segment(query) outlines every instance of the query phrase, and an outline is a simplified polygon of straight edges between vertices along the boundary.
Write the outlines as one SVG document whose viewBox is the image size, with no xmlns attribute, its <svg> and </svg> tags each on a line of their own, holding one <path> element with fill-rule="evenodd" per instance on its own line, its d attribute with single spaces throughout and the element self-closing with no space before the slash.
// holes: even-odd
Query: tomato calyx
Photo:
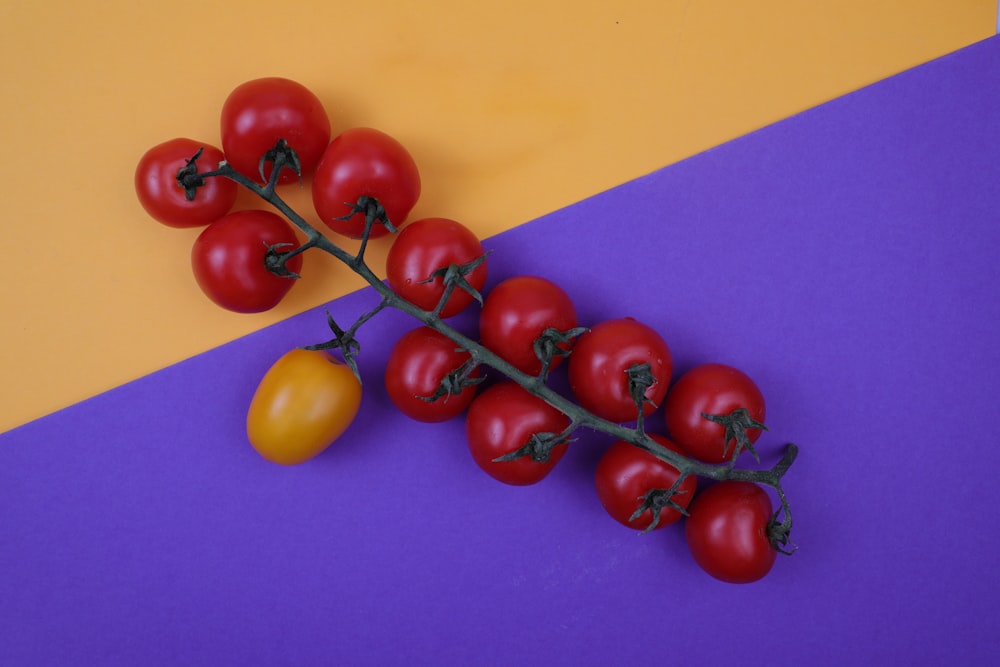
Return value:
<svg viewBox="0 0 1000 667">
<path fill-rule="evenodd" d="M 689 512 L 686 507 L 674 501 L 674 497 L 688 492 L 679 488 L 687 476 L 682 474 L 669 489 L 658 488 L 649 490 L 641 498 L 641 503 L 628 521 L 635 521 L 648 510 L 652 516 L 652 522 L 642 531 L 642 535 L 653 530 L 659 525 L 662 511 L 666 509 L 675 511 L 684 516 L 689 516 Z"/>
<path fill-rule="evenodd" d="M 262 182 L 267 182 L 269 187 L 273 188 L 277 183 L 282 169 L 290 169 L 296 174 L 301 184 L 302 174 L 302 165 L 298 155 L 282 137 L 272 148 L 263 154 L 258 164 L 258 170 Z M 266 174 L 265 167 L 269 162 L 272 166 L 272 171 L 269 180 Z"/>
<path fill-rule="evenodd" d="M 470 358 L 458 368 L 445 375 L 434 393 L 429 396 L 420 396 L 419 399 L 428 402 L 432 402 L 443 399 L 447 401 L 449 397 L 461 394 L 465 389 L 479 385 L 486 379 L 484 376 L 472 377 L 472 373 L 476 370 L 478 363 L 474 358 Z"/>
<path fill-rule="evenodd" d="M 365 218 L 365 227 L 361 238 L 367 238 L 375 224 L 381 224 L 391 233 L 395 233 L 399 230 L 390 220 L 383 205 L 374 197 L 363 195 L 355 203 L 345 202 L 345 204 L 350 210 L 348 214 L 333 219 L 339 221 L 348 221 L 358 214 L 363 214 Z"/>
<path fill-rule="evenodd" d="M 534 340 L 533 345 L 534 352 L 543 365 L 537 377 L 541 382 L 545 382 L 547 378 L 554 360 L 558 357 L 568 357 L 571 353 L 571 343 L 578 337 L 590 330 L 586 327 L 578 327 L 563 331 L 549 326 L 539 337 Z"/>
<path fill-rule="evenodd" d="M 267 245 L 267 250 L 264 259 L 264 263 L 267 270 L 278 277 L 294 279 L 300 279 L 301 275 L 287 268 L 288 261 L 293 257 L 303 252 L 315 243 L 306 243 L 297 247 L 291 243 L 279 243 L 277 244 Z M 295 247 L 293 250 L 286 252 L 282 252 L 283 248 Z"/>
<path fill-rule="evenodd" d="M 328 310 L 326 311 L 328 327 L 334 335 L 330 340 L 322 343 L 307 346 L 303 349 L 317 351 L 322 350 L 326 351 L 339 348 L 345 362 L 360 382 L 362 381 L 356 358 L 360 350 L 360 343 L 355 337 L 358 328 L 386 306 L 383 301 L 375 309 L 364 315 L 346 330 L 340 327 Z"/>
<path fill-rule="evenodd" d="M 747 409 L 740 407 L 727 414 L 717 415 L 702 413 L 703 418 L 721 425 L 725 428 L 725 433 L 723 445 L 723 456 L 729 459 L 729 467 L 734 466 L 736 460 L 744 450 L 748 450 L 759 464 L 760 459 L 748 435 L 748 430 L 753 429 L 768 430 L 765 425 L 753 419 Z M 733 443 L 733 455 L 729 456 L 730 443 Z"/>
<path fill-rule="evenodd" d="M 799 547 L 790 541 L 791 519 L 787 516 L 779 522 L 778 517 L 784 510 L 779 510 L 772 518 L 768 525 L 767 534 L 772 547 L 779 553 L 791 556 Z"/>
<path fill-rule="evenodd" d="M 534 462 L 545 463 L 549 461 L 553 451 L 556 447 L 573 442 L 568 436 L 572 426 L 562 433 L 541 432 L 532 434 L 527 443 L 521 447 L 507 454 L 493 459 L 494 462 L 512 461 L 528 455 Z"/>
<path fill-rule="evenodd" d="M 647 390 L 657 381 L 648 362 L 630 366 L 626 371 L 630 395 L 637 406 L 637 432 L 644 433 L 644 407 L 646 403 L 652 404 L 655 408 L 656 404 L 645 395 Z"/>
<path fill-rule="evenodd" d="M 447 304 L 452 294 L 457 287 L 470 295 L 482 306 L 484 302 L 482 294 L 467 280 L 467 276 L 487 260 L 488 252 L 465 264 L 450 264 L 431 273 L 429 277 L 419 282 L 423 284 L 430 283 L 440 277 L 444 286 L 444 290 L 435 308 L 431 313 L 438 317 Z"/>
<path fill-rule="evenodd" d="M 184 190 L 186 201 L 195 201 L 198 188 L 203 187 L 206 183 L 204 175 L 198 171 L 197 161 L 203 154 L 204 148 L 202 147 L 190 158 L 186 160 L 185 166 L 179 169 L 176 175 L 176 180 L 180 188 Z"/>
<path fill-rule="evenodd" d="M 782 505 L 772 516 L 767 527 L 767 535 L 772 547 L 779 553 L 791 556 L 798 548 L 789 538 L 792 526 L 792 517 L 789 503 L 780 485 L 775 487 Z"/>
</svg>

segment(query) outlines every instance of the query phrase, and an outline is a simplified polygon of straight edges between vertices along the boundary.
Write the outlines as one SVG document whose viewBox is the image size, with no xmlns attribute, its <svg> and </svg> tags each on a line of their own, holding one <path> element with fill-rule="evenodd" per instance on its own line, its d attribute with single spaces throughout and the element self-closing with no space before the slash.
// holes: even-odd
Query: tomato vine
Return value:
<svg viewBox="0 0 1000 667">
<path fill-rule="evenodd" d="M 595 492 L 610 517 L 645 534 L 683 518 L 688 548 L 701 569 L 718 579 L 736 583 L 756 581 L 770 570 L 777 553 L 793 553 L 791 508 L 781 482 L 800 450 L 788 443 L 776 464 L 764 470 L 754 444 L 766 427 L 764 397 L 751 378 L 737 369 L 718 363 L 700 364 L 675 380 L 672 353 L 667 341 L 654 329 L 628 316 L 581 327 L 573 301 L 559 286 L 540 276 L 514 276 L 484 292 L 490 254 L 472 231 L 456 221 L 440 217 L 406 220 L 421 194 L 420 172 L 412 156 L 396 139 L 374 128 L 355 127 L 331 138 L 331 125 L 319 98 L 298 82 L 273 77 L 249 81 L 234 89 L 223 106 L 220 126 L 223 150 L 182 137 L 150 148 L 138 163 L 134 182 L 139 201 L 152 218 L 171 227 L 204 227 L 192 249 L 192 268 L 199 287 L 215 304 L 235 312 L 260 312 L 274 307 L 299 280 L 304 253 L 314 249 L 330 255 L 361 277 L 378 295 L 378 303 L 345 328 L 327 311 L 328 340 L 288 352 L 263 376 L 247 412 L 247 439 L 263 458 L 286 466 L 301 463 L 323 452 L 354 420 L 362 397 L 359 330 L 386 308 L 404 312 L 422 325 L 399 338 L 387 358 L 384 379 L 387 396 L 402 413 L 422 423 L 448 420 L 465 413 L 466 442 L 474 462 L 495 480 L 514 485 L 535 484 L 549 474 L 582 428 L 614 438 L 595 469 Z M 279 185 L 302 180 L 311 176 L 312 203 L 322 225 L 338 235 L 360 240 L 354 253 L 335 243 L 290 206 L 277 192 Z M 446 322 L 475 301 L 480 305 L 478 342 Z M 366 254 L 370 241 L 392 234 L 384 280 L 369 265 Z M 241 186 L 272 208 L 231 211 Z M 569 390 L 565 395 L 549 385 L 549 372 L 565 361 Z M 646 418 L 656 410 L 663 414 L 668 435 L 647 432 Z M 758 468 L 736 467 L 743 451 L 752 456 Z M 497 372 L 500 381 L 483 386 L 487 368 Z M 776 512 L 766 487 L 771 487 L 780 504 Z"/>
<path fill-rule="evenodd" d="M 707 463 L 679 453 L 645 432 L 643 418 L 648 401 L 645 390 L 654 382 L 648 364 L 637 364 L 627 369 L 638 418 L 635 428 L 604 418 L 578 405 L 545 383 L 554 356 L 567 354 L 556 343 L 565 343 L 587 330 L 578 327 L 566 332 L 548 331 L 535 349 L 545 354 L 540 374 L 526 373 L 490 349 L 449 325 L 440 315 L 455 288 L 464 290 L 481 303 L 481 294 L 465 279 L 486 257 L 461 264 L 452 264 L 441 272 L 447 279 L 438 303 L 428 310 L 413 303 L 388 286 L 368 264 L 364 255 L 369 239 L 395 229 L 378 202 L 366 197 L 351 206 L 351 213 L 366 212 L 359 250 L 354 254 L 337 245 L 299 214 L 275 190 L 284 169 L 298 172 L 299 162 L 292 149 L 281 141 L 261 159 L 260 172 L 265 173 L 264 162 L 273 165 L 268 180 L 262 184 L 250 179 L 223 160 L 216 169 L 196 174 L 205 184 L 213 178 L 226 178 L 254 193 L 288 219 L 307 239 L 296 248 L 273 247 L 268 250 L 267 268 L 273 273 L 293 280 L 299 276 L 288 268 L 289 261 L 314 247 L 334 257 L 364 279 L 379 295 L 379 303 L 344 330 L 328 312 L 328 325 L 334 337 L 310 348 L 320 350 L 337 349 L 357 376 L 356 356 L 360 348 L 355 336 L 360 327 L 385 308 L 399 310 L 454 342 L 471 357 L 466 367 L 488 366 L 567 417 L 569 424 L 561 433 L 539 433 L 517 451 L 497 459 L 508 460 L 526 455 L 543 459 L 556 447 L 565 444 L 576 429 L 591 429 L 632 445 L 677 469 L 677 480 L 667 489 L 651 489 L 638 503 L 635 516 L 652 509 L 656 518 L 662 510 L 687 514 L 686 503 L 674 501 L 688 477 L 700 477 L 717 481 L 748 482 L 773 488 L 781 503 L 767 525 L 767 537 L 775 550 L 789 555 L 795 548 L 790 539 L 792 512 L 781 481 L 799 453 L 798 445 L 787 443 L 779 460 L 768 469 L 748 469 L 735 467 L 735 458 L 744 448 L 756 455 L 746 438 L 746 429 L 763 426 L 745 417 L 745 410 L 729 415 L 703 415 L 707 419 L 725 425 L 727 446 L 730 441 L 737 443 L 725 466 Z M 191 173 L 194 159 L 186 167 L 188 182 L 196 182 Z"/>
</svg>

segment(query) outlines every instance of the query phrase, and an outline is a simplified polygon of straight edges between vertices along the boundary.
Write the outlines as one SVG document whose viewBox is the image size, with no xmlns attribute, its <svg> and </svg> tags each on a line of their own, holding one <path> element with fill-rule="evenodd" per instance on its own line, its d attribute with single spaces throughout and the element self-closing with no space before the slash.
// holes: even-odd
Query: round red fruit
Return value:
<svg viewBox="0 0 1000 667">
<path fill-rule="evenodd" d="M 298 82 L 278 77 L 266 77 L 245 82 L 233 90 L 223 104 L 220 121 L 223 150 L 230 165 L 245 176 L 255 179 L 260 177 L 260 162 L 263 156 L 274 148 L 281 139 L 296 152 L 303 177 L 310 174 L 316 166 L 330 141 L 331 133 L 330 121 L 321 101 L 313 92 Z M 280 174 L 278 183 L 285 184 L 295 182 L 300 178 L 289 168 Z M 270 179 L 271 164 L 264 164 L 264 179 Z"/>
<path fill-rule="evenodd" d="M 383 132 L 369 128 L 353 128 L 341 133 L 326 147 L 313 178 L 312 187 L 313 204 L 320 219 L 335 232 L 353 238 L 363 237 L 366 224 L 366 214 L 371 214 L 374 219 L 383 219 L 396 228 L 402 226 L 419 198 L 421 187 L 419 172 L 414 159 L 400 142 Z M 370 238 L 378 238 L 388 233 L 389 228 L 382 224 L 374 224 L 370 232 Z"/>
<path fill-rule="evenodd" d="M 446 289 L 444 278 L 440 275 L 431 278 L 435 273 L 447 270 L 451 265 L 462 266 L 478 262 L 463 278 L 477 292 L 483 288 L 487 278 L 488 265 L 481 242 L 470 230 L 457 222 L 446 218 L 425 218 L 408 224 L 395 238 L 387 256 L 386 274 L 389 285 L 401 296 L 423 309 L 430 311 L 437 307 Z M 456 286 L 439 314 L 443 318 L 454 316 L 467 307 L 475 298 L 460 286 Z"/>
<path fill-rule="evenodd" d="M 206 227 L 197 238 L 192 249 L 192 266 L 196 281 L 206 295 L 218 305 L 229 310 L 242 313 L 262 312 L 275 307 L 295 284 L 295 279 L 277 276 L 269 270 L 265 262 L 269 247 L 276 247 L 278 252 L 293 249 L 299 244 L 292 228 L 277 214 L 262 210 L 246 210 L 228 214 Z M 292 257 L 285 266 L 288 271 L 297 273 L 301 270 L 302 258 L 301 254 Z"/>
<path fill-rule="evenodd" d="M 734 441 L 726 442 L 726 429 L 724 425 L 706 418 L 702 415 L 726 416 L 742 408 L 751 421 L 763 424 L 765 416 L 765 403 L 762 393 L 750 377 L 738 369 L 723 364 L 711 363 L 697 366 L 683 374 L 670 389 L 665 402 L 664 412 L 667 429 L 674 441 L 693 457 L 709 463 L 723 463 L 734 454 Z M 761 435 L 761 428 L 746 428 L 746 434 L 751 444 Z"/>
<path fill-rule="evenodd" d="M 676 468 L 656 456 L 625 441 L 618 441 L 606 450 L 598 464 L 595 474 L 595 487 L 600 502 L 610 516 L 625 526 L 640 530 L 647 530 L 654 523 L 654 508 L 649 505 L 641 514 L 631 519 L 647 498 L 647 493 L 651 491 L 668 492 L 681 476 Z M 661 493 L 660 497 L 686 509 L 690 503 L 697 486 L 696 476 L 687 476 L 673 494 Z M 659 518 L 653 529 L 658 529 L 676 522 L 683 515 L 674 508 L 663 504 L 659 512 Z M 684 453 L 666 437 L 656 434 L 648 434 L 650 438 L 665 448 L 679 454 Z"/>
<path fill-rule="evenodd" d="M 600 323 L 577 339 L 568 366 L 571 390 L 583 407 L 598 416 L 613 422 L 625 422 L 637 420 L 639 412 L 630 389 L 629 371 L 648 364 L 651 377 L 644 394 L 643 415 L 647 416 L 661 403 L 667 391 L 672 371 L 672 357 L 668 345 L 660 335 L 650 327 L 632 318 L 621 318 Z"/>
<path fill-rule="evenodd" d="M 479 394 L 469 407 L 466 424 L 467 443 L 475 463 L 493 478 L 510 485 L 529 485 L 539 482 L 547 476 L 565 453 L 568 443 L 556 441 L 546 456 L 527 454 L 510 460 L 496 461 L 529 445 L 534 436 L 546 434 L 557 437 L 568 428 L 570 421 L 565 415 L 513 382 L 506 381 L 491 386 Z"/>
<path fill-rule="evenodd" d="M 761 579 L 769 573 L 775 561 L 777 552 L 772 545 L 769 532 L 772 516 L 772 505 L 767 493 L 759 486 L 750 482 L 732 480 L 717 483 L 705 489 L 694 500 L 689 509 L 690 515 L 685 524 L 686 540 L 695 562 L 712 577 L 730 583 L 750 583 Z"/>
<path fill-rule="evenodd" d="M 385 368 L 384 379 L 387 392 L 394 405 L 402 412 L 413 419 L 423 422 L 442 422 L 457 416 L 465 410 L 476 394 L 476 384 L 463 385 L 460 376 L 473 379 L 479 376 L 477 368 L 465 375 L 462 371 L 471 358 L 469 353 L 459 348 L 456 343 L 430 327 L 420 327 L 410 331 L 400 338 L 392 349 Z M 452 386 L 458 393 L 451 393 L 441 384 L 448 376 L 452 376 Z"/>
<path fill-rule="evenodd" d="M 214 170 L 224 158 L 221 149 L 187 138 L 177 138 L 152 147 L 141 157 L 134 175 L 136 193 L 142 206 L 151 217 L 168 226 L 181 228 L 204 226 L 228 213 L 234 204 L 237 196 L 237 183 L 222 177 L 199 178 L 198 174 Z"/>
<path fill-rule="evenodd" d="M 561 287 L 544 278 L 533 276 L 517 276 L 499 283 L 487 295 L 480 317 L 480 336 L 483 345 L 528 375 L 538 375 L 542 369 L 542 362 L 535 350 L 535 343 L 547 329 L 553 329 L 565 333 L 577 327 L 578 321 L 575 307 L 571 299 Z M 564 356 L 556 354 L 553 358 L 549 370 L 553 369 L 562 362 Z M 563 351 L 571 348 L 570 342 L 557 344 Z"/>
</svg>

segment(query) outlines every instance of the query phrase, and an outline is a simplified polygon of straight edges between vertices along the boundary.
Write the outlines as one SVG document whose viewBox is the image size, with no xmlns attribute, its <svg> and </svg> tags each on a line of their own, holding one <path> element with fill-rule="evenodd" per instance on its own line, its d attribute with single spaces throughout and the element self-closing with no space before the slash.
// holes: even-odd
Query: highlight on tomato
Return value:
<svg viewBox="0 0 1000 667">
<path fill-rule="evenodd" d="M 405 226 L 394 239 L 386 258 L 386 275 L 389 286 L 401 296 L 424 310 L 431 311 L 437 307 L 445 292 L 446 284 L 442 273 L 452 265 L 469 267 L 469 272 L 461 278 L 477 292 L 482 290 L 488 275 L 488 264 L 482 244 L 476 235 L 461 223 L 446 218 L 434 217 L 414 221 Z M 468 307 L 474 299 L 471 293 L 461 287 L 456 286 L 439 314 L 443 318 L 452 317 Z"/>
<path fill-rule="evenodd" d="M 318 97 L 310 90 L 296 81 L 279 77 L 267 77 L 248 81 L 238 86 L 229 94 L 222 107 L 220 123 L 223 151 L 229 164 L 240 173 L 254 180 L 260 180 L 261 158 L 275 147 L 279 140 L 283 140 L 296 152 L 303 177 L 313 172 L 330 140 L 331 128 L 329 117 Z M 295 183 L 300 178 L 291 169 L 280 173 L 278 184 Z M 271 164 L 264 164 L 264 181 L 271 177 Z"/>
<path fill-rule="evenodd" d="M 647 416 L 661 404 L 669 386 L 673 365 L 671 351 L 662 336 L 649 326 L 629 317 L 603 321 L 576 339 L 568 365 L 570 388 L 582 406 L 596 415 L 613 422 L 628 422 L 638 419 L 639 410 L 631 393 L 628 370 L 648 363 L 651 382 L 644 392 L 643 416 Z"/>
<path fill-rule="evenodd" d="M 760 580 L 770 572 L 776 559 L 777 552 L 772 543 L 769 533 L 773 512 L 770 498 L 759 485 L 745 481 L 730 480 L 716 483 L 700 492 L 689 507 L 690 514 L 685 523 L 686 540 L 695 562 L 712 577 L 728 583 L 749 583 Z"/>
<path fill-rule="evenodd" d="M 472 356 L 446 336 L 429 327 L 423 326 L 409 331 L 398 340 L 391 351 L 385 367 L 384 381 L 389 398 L 400 411 L 415 420 L 430 423 L 446 421 L 463 413 L 475 396 L 477 389 L 475 382 L 479 375 L 479 368 L 465 370 Z M 463 383 L 465 378 L 471 380 L 470 384 Z"/>
<path fill-rule="evenodd" d="M 294 465 L 310 460 L 328 448 L 352 423 L 360 407 L 362 395 L 361 383 L 349 367 L 326 352 L 294 348 L 278 359 L 262 378 L 249 406 L 246 424 L 248 440 L 254 449 L 266 460 L 283 465 Z"/>
<path fill-rule="evenodd" d="M 503 381 L 491 386 L 479 394 L 469 407 L 466 419 L 466 433 L 469 450 L 476 464 L 491 477 L 506 484 L 523 486 L 538 483 L 548 475 L 563 456 L 568 446 L 566 442 L 551 441 L 552 446 L 545 456 L 535 456 L 528 454 L 507 460 L 496 460 L 511 455 L 529 445 L 535 437 L 547 434 L 558 436 L 569 427 L 570 421 L 567 416 L 512 381 Z"/>
<path fill-rule="evenodd" d="M 226 178 L 199 178 L 196 174 L 214 170 L 224 158 L 222 151 L 213 146 L 187 138 L 175 138 L 152 147 L 139 159 L 134 176 L 134 185 L 139 202 L 150 216 L 164 225 L 180 228 L 204 226 L 222 217 L 230 211 L 236 201 L 238 188 L 236 183 Z"/>
<path fill-rule="evenodd" d="M 576 309 L 568 294 L 560 287 L 546 278 L 525 275 L 512 277 L 501 282 L 491 289 L 485 300 L 480 316 L 480 337 L 483 345 L 520 370 L 530 375 L 538 375 L 542 370 L 542 361 L 535 349 L 535 342 L 550 328 L 562 332 L 569 332 L 577 327 L 578 321 Z M 556 368 L 563 360 L 563 355 L 554 355 L 548 370 Z M 571 342 L 561 342 L 556 346 L 564 351 L 571 349 Z"/>
<path fill-rule="evenodd" d="M 723 463 L 734 455 L 736 443 L 727 438 L 727 427 L 718 420 L 708 419 L 704 415 L 718 416 L 724 421 L 731 414 L 738 427 L 744 427 L 752 422 L 763 425 L 766 413 L 764 397 L 755 382 L 745 373 L 731 366 L 717 363 L 706 363 L 694 367 L 678 378 L 668 392 L 664 407 L 664 413 L 667 429 L 671 436 L 690 456 L 709 463 Z M 759 428 L 743 428 L 750 444 L 756 442 L 763 430 Z M 746 415 L 732 414 L 741 409 L 746 410 Z"/>
<path fill-rule="evenodd" d="M 404 146 L 388 134 L 372 128 L 359 127 L 346 130 L 331 141 L 324 151 L 313 176 L 312 187 L 313 204 L 320 219 L 336 233 L 353 238 L 360 238 L 364 233 L 367 213 L 387 222 L 395 229 L 403 225 L 420 196 L 421 182 L 416 162 Z M 369 238 L 380 238 L 391 230 L 383 224 L 376 224 L 371 228 Z"/>
<path fill-rule="evenodd" d="M 656 490 L 668 491 L 680 477 L 679 471 L 673 466 L 652 454 L 623 440 L 619 440 L 610 446 L 603 454 L 595 470 L 595 487 L 598 498 L 609 515 L 624 526 L 640 530 L 656 530 L 677 522 L 683 516 L 677 509 L 666 505 L 660 507 L 657 518 L 653 506 L 648 506 L 636 516 L 637 511 L 643 506 L 648 492 Z M 693 475 L 685 477 L 674 494 L 662 496 L 685 510 L 692 500 L 697 487 L 697 478 Z M 679 447 L 662 435 L 649 433 L 649 437 L 665 448 L 679 454 L 684 454 Z"/>
<path fill-rule="evenodd" d="M 277 251 L 287 251 L 297 246 L 298 242 L 295 232 L 285 220 L 273 212 L 261 210 L 246 210 L 231 213 L 210 224 L 200 233 L 192 248 L 192 267 L 197 283 L 205 294 L 219 306 L 238 313 L 257 313 L 276 307 L 297 282 L 293 278 L 279 276 L 269 270 L 265 262 L 270 247 L 277 247 Z M 285 268 L 296 274 L 302 269 L 302 254 L 290 258 Z"/>
</svg>

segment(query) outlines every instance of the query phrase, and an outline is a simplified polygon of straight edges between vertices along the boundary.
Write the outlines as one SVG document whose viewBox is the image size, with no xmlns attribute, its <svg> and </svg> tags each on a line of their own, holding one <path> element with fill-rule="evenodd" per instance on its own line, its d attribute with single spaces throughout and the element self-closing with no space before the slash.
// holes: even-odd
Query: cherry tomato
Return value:
<svg viewBox="0 0 1000 667">
<path fill-rule="evenodd" d="M 467 444 L 476 464 L 493 478 L 510 485 L 530 485 L 538 482 L 548 475 L 565 453 L 567 443 L 556 444 L 552 449 L 547 461 L 536 461 L 529 455 L 506 461 L 494 460 L 518 450 L 529 443 L 533 435 L 542 433 L 561 434 L 570 424 L 569 418 L 514 382 L 506 381 L 491 386 L 479 394 L 469 407 L 466 424 Z"/>
<path fill-rule="evenodd" d="M 717 579 L 732 583 L 748 583 L 759 580 L 769 573 L 775 561 L 777 552 L 771 544 L 768 529 L 773 513 L 770 498 L 762 488 L 750 482 L 732 480 L 717 483 L 703 490 L 694 500 L 689 509 L 690 515 L 685 523 L 686 540 L 695 562 L 706 572 Z"/>
<path fill-rule="evenodd" d="M 168 226 L 181 228 L 204 226 L 228 213 L 236 201 L 238 187 L 236 183 L 224 177 L 211 177 L 203 180 L 203 184 L 193 189 L 193 199 L 188 199 L 188 192 L 178 180 L 178 172 L 197 156 L 194 162 L 198 172 L 213 171 L 224 158 L 222 151 L 205 143 L 185 138 L 176 138 L 153 147 L 142 156 L 137 166 L 134 177 L 136 193 L 142 206 L 151 217 Z"/>
<path fill-rule="evenodd" d="M 214 222 L 203 230 L 196 240 L 192 250 L 192 266 L 197 283 L 208 297 L 221 307 L 240 313 L 262 312 L 275 307 L 295 284 L 295 279 L 276 276 L 266 268 L 265 257 L 269 246 L 288 244 L 284 251 L 298 246 L 296 235 L 288 223 L 275 213 L 262 210 L 246 210 L 231 213 Z M 291 257 L 286 266 L 287 270 L 298 273 L 302 264 L 302 254 Z"/>
<path fill-rule="evenodd" d="M 642 413 L 648 416 L 661 402 L 667 391 L 672 371 L 672 357 L 668 345 L 656 331 L 630 317 L 601 322 L 576 340 L 568 367 L 571 390 L 584 408 L 601 417 L 614 422 L 636 421 L 639 412 L 630 391 L 627 369 L 640 364 L 649 364 L 653 381 L 644 393 L 646 400 Z"/>
<path fill-rule="evenodd" d="M 388 395 L 397 408 L 412 419 L 423 422 L 439 422 L 448 420 L 462 413 L 476 395 L 476 385 L 461 387 L 459 393 L 443 395 L 434 400 L 424 400 L 436 395 L 445 377 L 459 371 L 472 357 L 446 336 L 428 327 L 419 327 L 407 333 L 397 341 L 390 354 L 385 369 L 384 380 Z M 480 375 L 476 368 L 467 376 L 474 379 Z"/>
<path fill-rule="evenodd" d="M 309 460 L 323 451 L 347 429 L 359 410 L 362 394 L 361 384 L 348 366 L 338 361 L 326 352 L 295 349 L 282 356 L 266 373 L 253 396 L 247 415 L 247 434 L 250 444 L 267 460 L 284 465 L 294 465 Z"/>
<path fill-rule="evenodd" d="M 519 276 L 505 280 L 494 287 L 485 300 L 480 316 L 480 336 L 483 345 L 528 375 L 538 375 L 542 369 L 542 363 L 534 349 L 535 342 L 549 327 L 564 332 L 576 328 L 578 323 L 576 309 L 571 299 L 559 286 L 544 278 L 532 276 Z M 550 370 L 559 365 L 564 358 L 557 354 L 553 359 Z M 562 343 L 558 346 L 565 350 L 570 348 L 570 343 Z"/>
<path fill-rule="evenodd" d="M 647 509 L 634 520 L 629 520 L 641 505 L 647 492 L 654 489 L 669 490 L 680 476 L 676 468 L 655 456 L 620 439 L 607 449 L 598 464 L 595 474 L 595 486 L 599 500 L 610 516 L 627 527 L 645 531 L 651 524 L 654 517 L 651 509 Z M 697 486 L 696 476 L 687 476 L 680 486 L 677 493 L 670 497 L 671 501 L 684 508 L 690 504 Z M 676 522 L 682 515 L 675 509 L 666 507 L 661 510 L 659 520 L 654 530 Z M 665 448 L 680 454 L 684 453 L 666 437 L 656 434 L 647 435 Z"/>
<path fill-rule="evenodd" d="M 444 279 L 439 276 L 429 280 L 434 272 L 448 268 L 450 264 L 461 265 L 468 264 L 478 259 L 484 258 L 464 279 L 475 289 L 480 291 L 486 282 L 488 269 L 481 242 L 471 231 L 459 223 L 445 218 L 426 218 L 409 223 L 395 238 L 387 256 L 386 273 L 389 285 L 401 296 L 425 310 L 433 310 L 438 304 L 445 290 Z M 473 301 L 473 295 L 461 288 L 456 286 L 439 316 L 446 318 L 458 314 Z"/>
<path fill-rule="evenodd" d="M 664 412 L 668 433 L 690 455 L 708 463 L 721 463 L 732 457 L 734 442 L 726 442 L 726 430 L 723 425 L 705 418 L 701 415 L 728 415 L 738 408 L 746 408 L 750 418 L 759 423 L 763 423 L 765 416 L 765 402 L 761 392 L 752 379 L 740 370 L 726 365 L 713 363 L 700 365 L 688 371 L 679 378 L 670 389 L 665 401 Z M 761 434 L 761 429 L 749 428 L 746 432 L 751 443 L 755 442 Z"/>
<path fill-rule="evenodd" d="M 419 198 L 421 186 L 417 165 L 408 151 L 397 140 L 382 132 L 369 128 L 352 128 L 335 137 L 325 151 L 313 177 L 312 190 L 313 203 L 320 219 L 335 232 L 353 238 L 361 237 L 365 227 L 365 214 L 354 209 L 362 198 L 373 198 L 383 207 L 385 216 L 392 225 L 398 228 L 402 225 Z M 371 230 L 370 238 L 378 238 L 388 233 L 388 228 L 377 223 Z"/>
<path fill-rule="evenodd" d="M 223 104 L 221 115 L 221 133 L 223 149 L 230 165 L 244 175 L 257 180 L 260 174 L 260 159 L 282 139 L 298 154 L 303 176 L 311 173 L 318 163 L 330 140 L 331 134 L 330 120 L 321 102 L 315 94 L 299 83 L 285 78 L 271 77 L 247 81 L 233 90 Z M 278 178 L 281 184 L 296 182 L 298 178 L 292 170 L 284 170 Z M 272 166 L 265 164 L 265 179 L 270 177 Z"/>
</svg>

